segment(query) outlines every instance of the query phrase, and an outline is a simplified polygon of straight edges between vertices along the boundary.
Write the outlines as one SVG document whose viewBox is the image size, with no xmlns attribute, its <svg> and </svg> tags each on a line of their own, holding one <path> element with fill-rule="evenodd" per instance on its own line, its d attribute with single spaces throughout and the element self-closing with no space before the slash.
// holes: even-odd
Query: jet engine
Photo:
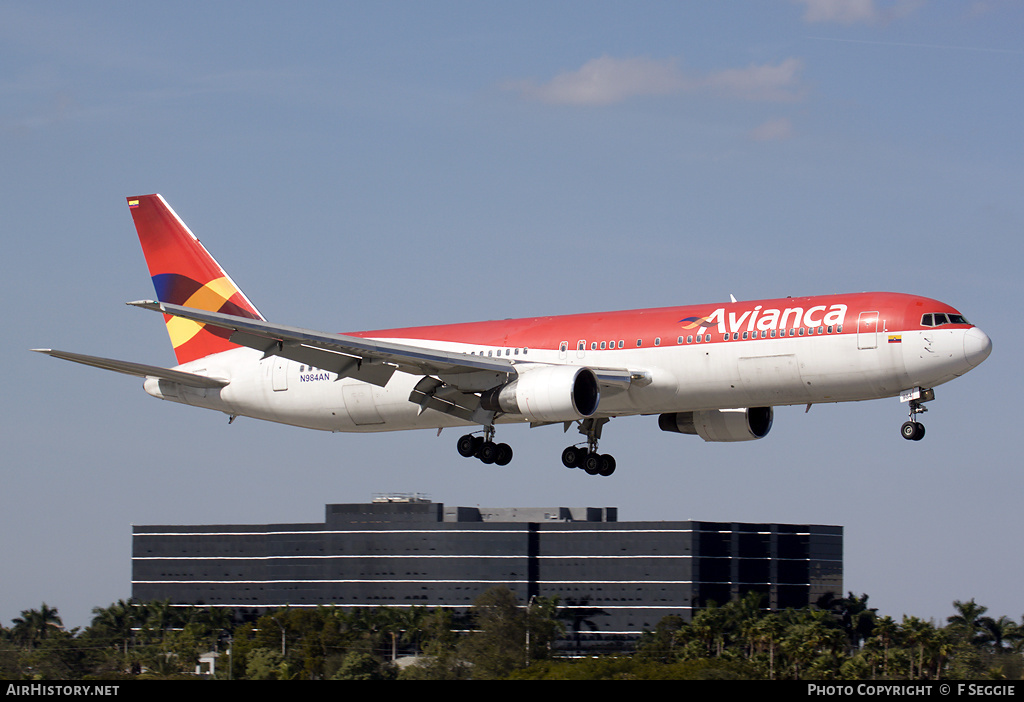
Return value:
<svg viewBox="0 0 1024 702">
<path fill-rule="evenodd" d="M 768 407 L 707 410 L 660 414 L 659 419 L 659 427 L 664 431 L 698 435 L 707 442 L 729 442 L 753 440 L 762 438 L 769 433 L 773 422 L 773 407 Z"/>
<path fill-rule="evenodd" d="M 587 367 L 537 365 L 531 368 L 519 368 L 517 379 L 486 392 L 481 396 L 481 406 L 487 410 L 521 415 L 535 422 L 553 422 L 572 421 L 592 416 L 597 409 L 600 401 L 600 387 L 595 373 Z"/>
</svg>

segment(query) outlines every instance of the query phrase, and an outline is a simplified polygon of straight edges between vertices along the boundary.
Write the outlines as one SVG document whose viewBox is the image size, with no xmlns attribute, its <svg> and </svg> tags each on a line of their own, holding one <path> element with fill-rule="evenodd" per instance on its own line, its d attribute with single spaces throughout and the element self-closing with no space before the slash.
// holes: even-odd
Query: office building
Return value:
<svg viewBox="0 0 1024 702">
<path fill-rule="evenodd" d="M 663 616 L 674 614 L 690 619 L 694 610 L 711 602 L 723 603 L 752 590 L 765 593 L 765 605 L 775 609 L 807 606 L 826 593 L 842 596 L 842 526 L 690 521 L 619 521 L 616 508 L 499 508 L 449 507 L 419 496 L 381 496 L 366 504 L 327 504 L 324 523 L 240 525 L 135 526 L 133 536 L 133 597 L 139 601 L 168 599 L 174 604 L 198 604 L 232 608 L 237 616 L 252 617 L 279 606 L 398 607 L 442 607 L 465 612 L 482 592 L 498 584 L 511 588 L 525 605 L 533 596 L 558 597 L 563 607 L 576 608 L 584 630 L 611 635 L 633 635 L 654 627 Z"/>
</svg>

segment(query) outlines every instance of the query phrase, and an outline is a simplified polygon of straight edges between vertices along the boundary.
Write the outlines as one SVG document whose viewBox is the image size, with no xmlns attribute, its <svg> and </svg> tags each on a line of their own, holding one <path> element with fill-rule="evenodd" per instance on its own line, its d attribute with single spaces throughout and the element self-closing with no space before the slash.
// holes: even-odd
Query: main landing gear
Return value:
<svg viewBox="0 0 1024 702">
<path fill-rule="evenodd" d="M 592 475 L 610 476 L 615 471 L 616 462 L 613 456 L 606 454 L 600 454 L 595 450 L 578 446 L 570 446 L 562 451 L 562 463 L 569 468 L 582 468 L 587 474 Z"/>
<path fill-rule="evenodd" d="M 598 453 L 597 447 L 603 425 L 608 422 L 608 418 L 589 418 L 580 422 L 579 432 L 587 436 L 587 448 L 575 445 L 567 447 L 562 453 L 562 463 L 569 468 L 582 468 L 587 474 L 592 475 L 610 476 L 614 473 L 616 466 L 616 460 L 610 455 Z"/>
<path fill-rule="evenodd" d="M 513 455 L 512 449 L 507 443 L 494 443 L 494 427 L 484 427 L 484 436 L 476 436 L 469 434 L 460 437 L 457 443 L 457 449 L 460 455 L 467 458 L 475 457 L 485 464 L 492 464 L 503 466 L 511 462 Z"/>
<path fill-rule="evenodd" d="M 917 415 L 928 411 L 923 402 L 934 400 L 935 395 L 934 390 L 918 388 L 901 394 L 901 400 L 909 401 L 909 420 L 901 425 L 901 434 L 905 440 L 919 441 L 925 437 L 925 426 L 916 419 Z"/>
<path fill-rule="evenodd" d="M 616 468 L 616 460 L 610 455 L 598 453 L 597 446 L 603 425 L 608 422 L 609 418 L 589 419 L 580 422 L 579 432 L 587 437 L 587 447 L 577 445 L 569 446 L 562 453 L 562 464 L 570 468 L 582 468 L 588 475 L 611 476 Z M 467 458 L 475 457 L 485 464 L 506 465 L 512 460 L 513 454 L 512 448 L 507 444 L 494 442 L 494 426 L 484 426 L 483 435 L 465 434 L 457 440 L 457 449 L 460 455 Z"/>
</svg>

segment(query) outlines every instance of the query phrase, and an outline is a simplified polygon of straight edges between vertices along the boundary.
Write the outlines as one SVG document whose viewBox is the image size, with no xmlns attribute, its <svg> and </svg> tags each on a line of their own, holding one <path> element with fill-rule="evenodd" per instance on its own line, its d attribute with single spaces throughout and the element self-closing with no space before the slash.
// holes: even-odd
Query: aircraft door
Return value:
<svg viewBox="0 0 1024 702">
<path fill-rule="evenodd" d="M 288 359 L 278 356 L 274 356 L 272 360 L 272 386 L 274 391 L 284 391 L 288 389 L 288 380 L 287 376 L 290 363 Z"/>
<path fill-rule="evenodd" d="M 879 325 L 879 314 L 876 310 L 871 312 L 861 312 L 858 317 L 858 326 L 857 341 L 858 349 L 872 349 L 877 348 L 877 336 Z"/>
</svg>

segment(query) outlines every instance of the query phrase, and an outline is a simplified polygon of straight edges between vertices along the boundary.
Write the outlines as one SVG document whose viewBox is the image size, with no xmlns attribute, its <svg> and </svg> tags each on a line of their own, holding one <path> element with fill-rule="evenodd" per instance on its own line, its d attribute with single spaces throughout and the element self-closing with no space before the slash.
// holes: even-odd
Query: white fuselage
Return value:
<svg viewBox="0 0 1024 702">
<path fill-rule="evenodd" d="M 591 350 L 588 342 L 569 341 L 565 350 L 511 349 L 406 338 L 387 340 L 460 353 L 491 353 L 521 358 L 521 363 L 529 362 L 579 366 L 643 368 L 647 375 L 645 382 L 631 385 L 627 391 L 603 392 L 596 416 L 605 417 L 714 409 L 868 400 L 894 396 L 911 387 L 931 388 L 964 374 L 986 357 L 990 346 L 986 335 L 975 327 L 903 331 L 880 329 L 869 334 L 829 333 L 707 343 L 666 343 L 638 349 Z M 156 397 L 243 416 L 333 432 L 371 432 L 470 425 L 460 419 L 429 409 L 423 411 L 408 398 L 422 376 L 396 372 L 383 388 L 276 357 L 268 357 L 248 348 L 236 348 L 178 367 L 183 370 L 229 380 L 227 387 L 216 389 L 187 388 L 165 380 L 146 379 L 145 390 Z M 498 422 L 526 421 L 521 416 L 505 415 Z"/>
</svg>

